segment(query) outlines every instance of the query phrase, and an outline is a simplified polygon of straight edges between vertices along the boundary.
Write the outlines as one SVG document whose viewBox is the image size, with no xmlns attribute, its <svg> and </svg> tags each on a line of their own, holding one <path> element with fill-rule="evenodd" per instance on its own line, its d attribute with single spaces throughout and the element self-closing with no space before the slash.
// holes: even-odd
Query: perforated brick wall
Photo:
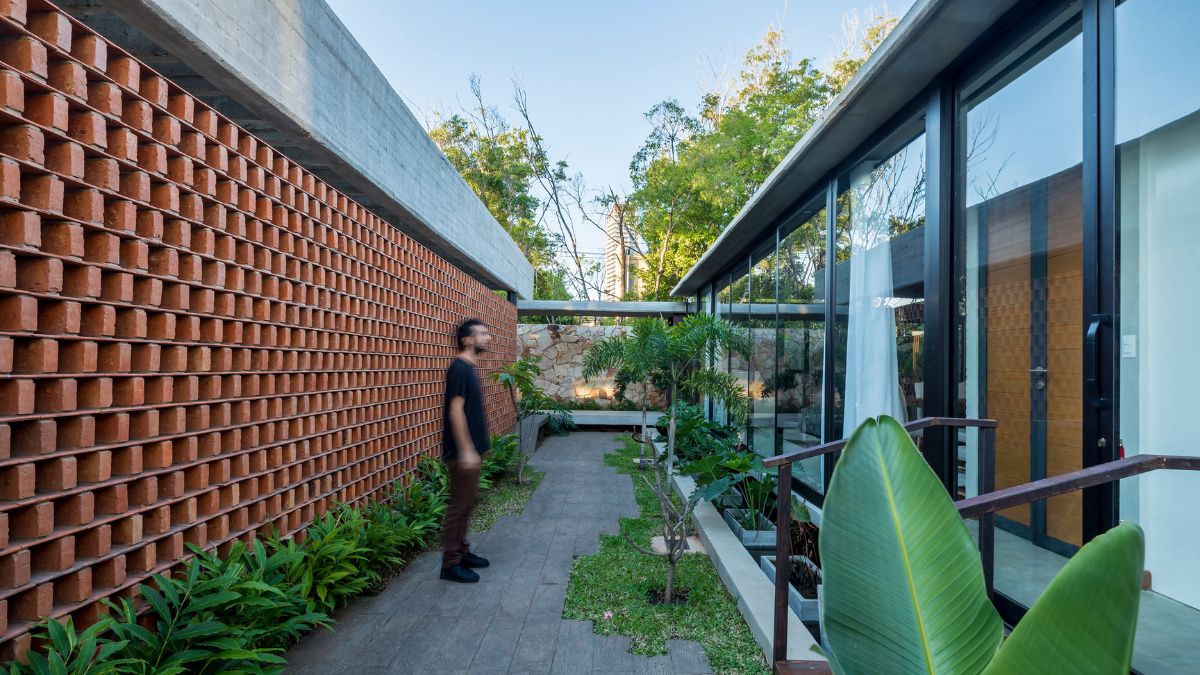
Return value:
<svg viewBox="0 0 1200 675">
<path fill-rule="evenodd" d="M 468 315 L 481 317 L 497 336 L 484 369 L 512 358 L 515 348 L 515 307 L 83 26 L 38 0 L 0 0 L 0 640 L 5 658 L 29 649 L 28 623 L 45 615 L 74 616 L 77 625 L 95 620 L 102 597 L 128 594 L 152 572 L 167 569 L 185 554 L 185 542 L 212 547 L 274 527 L 294 533 L 332 504 L 374 497 L 440 446 L 442 374 L 453 353 L 452 327 Z M 510 430 L 515 416 L 504 392 L 489 383 L 485 389 L 492 430 Z"/>
</svg>

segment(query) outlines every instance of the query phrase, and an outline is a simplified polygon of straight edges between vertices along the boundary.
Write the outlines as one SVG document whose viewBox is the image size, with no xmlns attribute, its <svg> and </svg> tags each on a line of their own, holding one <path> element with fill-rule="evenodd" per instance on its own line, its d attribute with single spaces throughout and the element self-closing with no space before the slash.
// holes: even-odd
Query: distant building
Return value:
<svg viewBox="0 0 1200 675">
<path fill-rule="evenodd" d="M 638 279 L 637 271 L 645 268 L 646 263 L 631 232 L 624 222 L 621 212 L 623 205 L 614 204 L 606 217 L 605 228 L 605 250 L 601 288 L 601 301 L 620 301 L 628 292 L 642 292 L 643 283 Z"/>
</svg>

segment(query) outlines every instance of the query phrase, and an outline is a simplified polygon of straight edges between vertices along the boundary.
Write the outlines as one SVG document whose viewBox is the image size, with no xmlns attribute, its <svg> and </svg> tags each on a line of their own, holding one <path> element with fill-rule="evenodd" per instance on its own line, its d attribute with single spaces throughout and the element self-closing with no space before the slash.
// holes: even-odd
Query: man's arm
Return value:
<svg viewBox="0 0 1200 675">
<path fill-rule="evenodd" d="M 451 430 L 459 454 L 457 460 L 465 468 L 472 469 L 481 466 L 481 459 L 471 440 L 465 410 L 465 398 L 461 396 L 455 396 L 450 400 L 449 414 Z"/>
</svg>

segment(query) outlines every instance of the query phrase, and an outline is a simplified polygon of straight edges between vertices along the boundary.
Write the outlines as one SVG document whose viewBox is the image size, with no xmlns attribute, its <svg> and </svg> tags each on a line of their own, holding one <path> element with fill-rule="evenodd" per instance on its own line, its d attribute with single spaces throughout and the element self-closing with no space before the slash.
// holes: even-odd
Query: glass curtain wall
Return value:
<svg viewBox="0 0 1200 675">
<path fill-rule="evenodd" d="M 719 284 L 716 297 L 715 310 L 716 315 L 729 319 L 731 294 L 730 278 L 727 274 Z M 728 413 L 724 404 L 719 401 L 714 401 L 712 419 L 721 424 L 729 423 Z M 716 368 L 722 372 L 729 372 L 729 355 L 722 351 L 716 355 Z"/>
<path fill-rule="evenodd" d="M 778 252 L 778 297 L 779 325 L 777 341 L 777 380 L 774 388 L 776 405 L 777 443 L 780 452 L 787 453 L 820 444 L 824 440 L 822 430 L 825 289 L 824 279 L 826 264 L 826 211 L 823 198 L 803 212 L 812 215 L 800 215 L 800 224 L 782 229 Z M 816 494 L 824 494 L 823 458 L 817 457 L 793 464 L 793 474 L 801 485 Z"/>
<path fill-rule="evenodd" d="M 1190 0 L 1125 0 L 1115 9 L 1115 136 L 1117 156 L 1117 218 L 1120 258 L 1118 340 L 1121 444 L 1126 454 L 1200 455 L 1200 444 L 1188 421 L 1195 416 L 1195 382 L 1200 370 L 1200 352 L 1195 343 L 1200 331 L 1200 267 L 1195 256 L 1200 249 L 1197 197 L 1200 193 L 1200 52 L 1195 30 L 1200 24 L 1200 3 Z M 1140 522 L 1146 533 L 1146 568 L 1153 571 L 1154 592 L 1142 600 L 1143 612 L 1162 600 L 1151 596 L 1159 594 L 1200 610 L 1200 584 L 1194 571 L 1200 558 L 1200 483 L 1190 473 L 1165 471 L 1123 481 L 1120 487 L 1120 518 Z M 1179 653 L 1181 668 L 1194 667 L 1194 640 L 1192 654 Z"/>
<path fill-rule="evenodd" d="M 958 312 L 960 415 L 997 419 L 995 487 L 1001 489 L 1082 467 L 1083 231 L 1082 198 L 1083 120 L 1083 52 L 1078 2 L 1026 40 L 970 78 L 959 91 L 958 170 L 962 176 L 955 233 Z M 996 590 L 1028 608 L 1082 538 L 1082 493 L 1074 492 L 996 514 Z M 979 434 L 968 433 L 962 453 L 968 479 L 974 476 Z M 978 491 L 975 480 L 966 481 L 967 495 Z"/>
<path fill-rule="evenodd" d="M 750 286 L 751 302 L 749 309 L 750 365 L 748 379 L 748 392 L 750 405 L 749 432 L 749 445 L 753 451 L 765 457 L 776 454 L 775 438 L 776 392 L 776 310 L 776 247 L 773 239 L 752 258 Z"/>
<path fill-rule="evenodd" d="M 748 331 L 749 327 L 750 294 L 749 257 L 743 259 L 741 267 L 734 270 L 730 289 L 731 302 L 729 319 L 733 323 Z M 743 390 L 748 392 L 751 366 L 749 355 L 733 351 L 729 355 L 729 371 Z M 730 419 L 730 423 L 738 423 L 742 438 L 748 442 L 746 432 L 749 423 L 744 419 L 739 421 Z"/>
<path fill-rule="evenodd" d="M 836 329 L 834 336 L 835 432 L 847 436 L 866 418 L 887 414 L 902 422 L 920 417 L 923 392 L 921 347 L 924 330 L 925 135 L 912 134 L 898 144 L 900 149 L 882 159 L 865 159 L 840 182 L 844 189 L 839 197 L 836 239 L 835 294 Z M 909 128 L 923 129 L 923 120 L 915 120 Z"/>
</svg>

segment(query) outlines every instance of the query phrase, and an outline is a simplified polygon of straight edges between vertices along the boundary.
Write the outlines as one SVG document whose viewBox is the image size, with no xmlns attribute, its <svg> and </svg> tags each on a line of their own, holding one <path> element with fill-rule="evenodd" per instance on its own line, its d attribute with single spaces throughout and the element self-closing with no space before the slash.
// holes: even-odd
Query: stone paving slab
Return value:
<svg viewBox="0 0 1200 675">
<path fill-rule="evenodd" d="M 665 675 L 710 673 L 711 669 L 701 646 L 692 641 L 668 640 L 666 656 L 648 657 L 631 654 L 629 637 L 595 635 L 591 622 L 562 619 L 568 574 L 575 556 L 595 553 L 600 535 L 618 532 L 618 518 L 639 515 L 630 477 L 604 465 L 602 457 L 614 447 L 612 432 L 579 432 L 546 440 L 530 464 L 547 473 L 522 514 L 500 517 L 489 532 L 471 537 L 472 549 L 491 560 L 491 567 L 480 570 L 480 584 L 456 584 L 439 580 L 440 552 L 423 553 L 377 597 L 360 597 L 336 614 L 334 629 L 312 632 L 287 653 L 288 673 L 320 675 L 330 673 L 384 674 L 429 673 L 657 673 Z"/>
</svg>

